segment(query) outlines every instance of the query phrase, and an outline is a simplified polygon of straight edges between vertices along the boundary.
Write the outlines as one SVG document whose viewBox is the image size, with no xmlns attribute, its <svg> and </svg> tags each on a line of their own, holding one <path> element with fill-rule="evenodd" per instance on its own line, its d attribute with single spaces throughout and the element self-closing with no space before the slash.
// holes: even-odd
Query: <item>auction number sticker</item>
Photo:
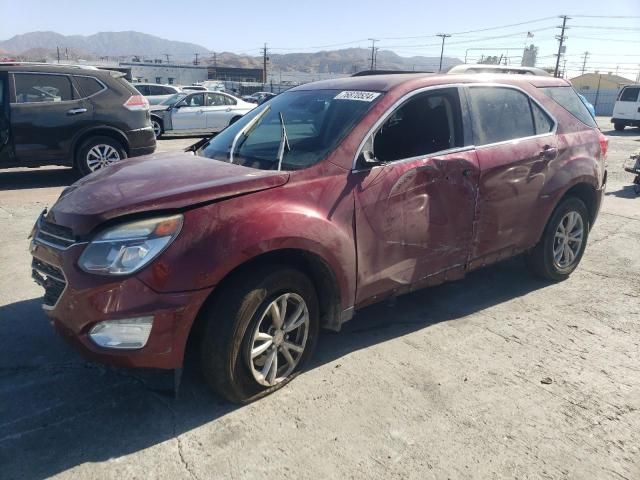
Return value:
<svg viewBox="0 0 640 480">
<path fill-rule="evenodd" d="M 333 98 L 335 99 L 352 100 L 370 102 L 377 98 L 380 94 L 379 92 L 357 91 L 343 91 Z"/>
</svg>

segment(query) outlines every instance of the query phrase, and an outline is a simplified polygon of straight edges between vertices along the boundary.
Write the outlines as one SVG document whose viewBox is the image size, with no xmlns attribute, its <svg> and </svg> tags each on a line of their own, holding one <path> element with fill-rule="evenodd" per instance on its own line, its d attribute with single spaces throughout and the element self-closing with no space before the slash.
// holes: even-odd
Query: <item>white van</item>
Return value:
<svg viewBox="0 0 640 480">
<path fill-rule="evenodd" d="M 631 86 L 626 86 L 621 90 L 615 103 L 613 114 L 611 121 L 614 125 L 615 130 L 622 131 L 627 126 L 635 126 L 640 127 L 640 85 L 629 85 Z"/>
</svg>

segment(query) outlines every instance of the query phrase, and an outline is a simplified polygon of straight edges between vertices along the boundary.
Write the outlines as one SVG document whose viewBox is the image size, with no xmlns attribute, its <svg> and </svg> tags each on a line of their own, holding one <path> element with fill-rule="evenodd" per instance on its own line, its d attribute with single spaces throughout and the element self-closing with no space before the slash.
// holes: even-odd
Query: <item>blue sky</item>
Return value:
<svg viewBox="0 0 640 480">
<path fill-rule="evenodd" d="M 483 54 L 507 54 L 514 57 L 519 56 L 529 30 L 535 35 L 528 40 L 540 48 L 540 65 L 552 64 L 557 44 L 555 37 L 560 20 L 552 17 L 562 14 L 575 15 L 568 23 L 567 69 L 576 73 L 580 68 L 584 51 L 592 52 L 586 65 L 603 71 L 616 71 L 634 79 L 640 68 L 640 0 L 541 0 L 522 2 L 491 0 L 459 0 L 455 3 L 418 0 L 374 0 L 355 2 L 328 0 L 309 2 L 290 0 L 223 2 L 184 0 L 131 1 L 115 0 L 100 2 L 93 0 L 0 0 L 0 39 L 34 30 L 50 30 L 65 34 L 90 34 L 100 31 L 136 30 L 170 39 L 197 43 L 216 51 L 229 51 L 256 55 L 265 41 L 273 53 L 370 46 L 370 37 L 381 39 L 378 45 L 404 56 L 419 55 L 439 56 L 439 39 L 434 35 L 441 32 L 454 33 L 447 41 L 445 54 L 463 59 L 466 52 L 472 60 Z M 462 33 L 539 19 L 540 21 L 480 32 Z M 495 48 L 495 50 L 466 50 L 470 48 Z M 622 18 L 600 18 L 600 16 L 617 16 Z"/>
</svg>

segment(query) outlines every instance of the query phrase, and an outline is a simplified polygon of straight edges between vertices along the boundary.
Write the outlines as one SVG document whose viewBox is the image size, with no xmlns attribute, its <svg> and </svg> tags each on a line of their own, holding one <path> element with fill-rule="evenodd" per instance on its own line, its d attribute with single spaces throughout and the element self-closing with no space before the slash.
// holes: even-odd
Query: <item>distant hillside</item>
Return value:
<svg viewBox="0 0 640 480">
<path fill-rule="evenodd" d="M 56 47 L 60 48 L 61 58 L 70 60 L 99 61 L 109 56 L 109 60 L 129 60 L 135 56 L 143 60 L 164 59 L 165 54 L 169 54 L 172 62 L 192 62 L 195 53 L 199 53 L 202 64 L 214 64 L 214 54 L 201 45 L 169 40 L 140 32 L 128 31 L 126 32 L 103 32 L 88 36 L 66 36 L 53 32 L 33 32 L 15 36 L 10 39 L 0 42 L 0 49 L 17 55 L 21 59 L 31 61 L 50 61 L 55 59 L 57 55 Z M 365 48 L 351 48 L 347 49 L 309 53 L 270 54 L 270 71 L 338 74 L 349 74 L 370 68 L 370 50 Z M 380 50 L 377 55 L 377 69 L 437 71 L 439 64 L 439 57 L 402 57 L 389 50 Z M 263 64 L 262 58 L 228 52 L 220 52 L 215 54 L 215 61 L 218 66 L 254 68 L 261 68 Z M 456 58 L 444 57 L 443 69 L 463 62 Z"/>
<path fill-rule="evenodd" d="M 169 40 L 143 33 L 131 31 L 123 32 L 102 32 L 88 36 L 75 35 L 71 36 L 66 36 L 53 32 L 33 32 L 15 36 L 7 40 L 0 42 L 1 49 L 17 54 L 22 54 L 28 50 L 40 48 L 54 50 L 58 47 L 62 49 L 71 49 L 88 52 L 98 56 L 122 56 L 147 55 L 160 57 L 165 54 L 183 58 L 193 58 L 194 53 L 206 54 L 210 51 L 201 45 Z"/>
</svg>

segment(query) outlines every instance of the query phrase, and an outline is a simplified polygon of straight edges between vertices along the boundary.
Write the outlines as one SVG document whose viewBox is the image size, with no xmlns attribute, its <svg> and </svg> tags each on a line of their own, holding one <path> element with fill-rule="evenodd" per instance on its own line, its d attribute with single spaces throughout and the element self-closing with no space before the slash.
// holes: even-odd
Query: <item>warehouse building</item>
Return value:
<svg viewBox="0 0 640 480">
<path fill-rule="evenodd" d="M 601 73 L 597 72 L 584 74 L 570 80 L 575 89 L 585 97 L 595 107 L 596 115 L 610 116 L 613 112 L 614 105 L 620 90 L 626 85 L 633 84 L 632 80 L 610 73 Z"/>
</svg>

